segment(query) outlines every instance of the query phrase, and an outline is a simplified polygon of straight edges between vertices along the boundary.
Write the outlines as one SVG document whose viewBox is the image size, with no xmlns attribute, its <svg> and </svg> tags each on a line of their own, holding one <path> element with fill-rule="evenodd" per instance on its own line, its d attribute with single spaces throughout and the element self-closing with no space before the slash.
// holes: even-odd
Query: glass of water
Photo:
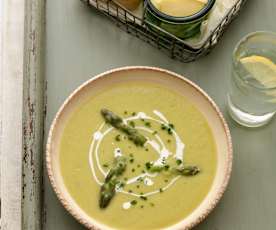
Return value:
<svg viewBox="0 0 276 230">
<path fill-rule="evenodd" d="M 231 117 L 241 125 L 249 127 L 258 127 L 267 124 L 275 114 L 276 110 L 276 34 L 271 32 L 257 32 L 248 35 L 240 41 L 234 51 L 232 59 L 232 73 L 228 96 L 228 109 Z"/>
</svg>

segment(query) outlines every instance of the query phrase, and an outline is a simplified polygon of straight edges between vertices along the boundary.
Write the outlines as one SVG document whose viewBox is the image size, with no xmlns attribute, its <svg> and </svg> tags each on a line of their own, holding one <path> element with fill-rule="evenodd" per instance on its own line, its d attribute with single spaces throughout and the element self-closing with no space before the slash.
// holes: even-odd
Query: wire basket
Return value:
<svg viewBox="0 0 276 230">
<path fill-rule="evenodd" d="M 218 26 L 212 31 L 207 39 L 200 48 L 195 49 L 189 45 L 183 40 L 173 35 L 168 32 L 144 19 L 144 17 L 136 17 L 133 13 L 122 7 L 116 3 L 110 0 L 80 0 L 85 3 L 92 8 L 95 8 L 102 13 L 111 19 L 115 22 L 117 26 L 121 28 L 127 32 L 159 49 L 163 51 L 172 58 L 179 60 L 183 62 L 190 62 L 194 61 L 203 56 L 208 54 L 217 43 L 227 27 L 233 19 L 237 16 L 240 11 L 246 0 L 238 0 L 236 4 L 230 9 L 227 15 L 223 18 Z M 144 12 L 146 7 L 144 6 Z M 154 27 L 154 29 L 150 28 Z"/>
</svg>

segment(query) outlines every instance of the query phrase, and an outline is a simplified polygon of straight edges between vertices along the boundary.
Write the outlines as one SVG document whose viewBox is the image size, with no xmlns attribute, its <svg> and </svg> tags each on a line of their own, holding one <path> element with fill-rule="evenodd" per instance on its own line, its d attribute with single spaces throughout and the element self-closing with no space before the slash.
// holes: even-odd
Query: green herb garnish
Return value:
<svg viewBox="0 0 276 230">
<path fill-rule="evenodd" d="M 145 126 L 150 127 L 151 127 L 151 123 L 149 122 L 145 122 Z"/>
<path fill-rule="evenodd" d="M 102 166 L 106 168 L 110 165 L 107 164 L 103 164 Z"/>
<path fill-rule="evenodd" d="M 135 126 L 135 122 L 134 121 L 130 121 L 129 124 L 133 129 Z"/>
<path fill-rule="evenodd" d="M 137 201 L 135 200 L 133 200 L 129 203 L 132 205 L 136 205 L 137 203 Z"/>
<path fill-rule="evenodd" d="M 147 197 L 143 196 L 140 196 L 140 200 L 141 199 L 145 201 L 147 200 Z"/>
<path fill-rule="evenodd" d="M 120 135 L 121 134 L 119 134 L 115 136 L 115 140 L 118 141 L 120 141 L 121 140 Z"/>
<path fill-rule="evenodd" d="M 182 160 L 178 159 L 177 158 L 176 163 L 177 165 L 181 165 L 182 164 Z"/>
</svg>

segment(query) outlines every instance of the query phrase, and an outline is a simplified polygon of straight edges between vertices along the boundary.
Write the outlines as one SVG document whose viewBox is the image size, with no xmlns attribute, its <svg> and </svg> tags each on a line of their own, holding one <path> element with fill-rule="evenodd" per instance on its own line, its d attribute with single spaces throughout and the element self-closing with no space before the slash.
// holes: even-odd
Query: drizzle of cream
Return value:
<svg viewBox="0 0 276 230">
<path fill-rule="evenodd" d="M 131 206 L 131 202 L 124 202 L 122 206 L 124 210 L 125 209 L 126 210 L 130 208 Z"/>
<path fill-rule="evenodd" d="M 160 166 L 165 164 L 166 162 L 166 161 L 171 153 L 165 148 L 163 148 L 160 153 L 160 155 L 158 159 L 153 163 L 155 166 Z"/>
<path fill-rule="evenodd" d="M 155 110 L 152 112 L 157 116 L 163 121 L 168 124 L 169 123 L 165 116 L 159 111 Z"/>
<path fill-rule="evenodd" d="M 100 164 L 98 150 L 101 143 L 103 139 L 108 133 L 114 129 L 113 127 L 107 128 L 104 132 L 100 131 L 104 128 L 105 123 L 104 122 L 94 134 L 92 142 L 90 146 L 89 153 L 89 163 L 93 176 L 95 180 L 99 185 L 103 184 L 97 177 L 94 166 L 93 157 L 93 149 L 95 154 L 96 164 L 103 176 L 106 177 L 107 173 L 103 169 Z M 171 154 L 165 146 L 162 140 L 158 134 L 154 134 L 157 141 L 148 139 L 146 143 L 147 144 L 151 145 L 154 150 L 158 153 L 159 157 L 154 163 L 156 165 L 163 163 Z M 169 123 L 165 116 L 160 112 L 154 109 L 153 113 L 160 118 L 158 119 L 154 118 L 146 115 L 145 113 L 141 112 L 134 116 L 124 119 L 124 124 L 128 121 L 139 119 L 146 119 L 154 121 L 162 124 L 164 123 L 169 124 Z M 172 130 L 176 143 L 176 151 L 174 157 L 183 161 L 183 155 L 185 146 L 176 132 Z M 136 183 L 139 178 L 144 178 L 144 183 L 148 183 L 149 187 L 152 181 L 149 177 L 155 177 L 159 174 L 157 173 L 152 174 L 148 173 L 144 173 L 139 175 L 128 180 L 126 184 Z M 181 176 L 176 176 L 163 188 L 163 192 L 164 191 L 174 184 Z M 125 191 L 121 188 L 116 188 L 116 192 L 118 192 L 131 195 L 136 197 L 140 197 L 140 194 L 132 193 Z M 150 129 L 145 127 L 140 126 L 135 128 L 143 130 L 152 134 L 154 132 Z M 150 196 L 156 194 L 160 192 L 159 190 L 156 190 L 145 194 L 142 196 Z M 114 156 L 118 156 L 118 155 L 122 154 L 120 149 L 116 148 L 114 151 Z"/>
<path fill-rule="evenodd" d="M 93 136 L 94 140 L 100 140 L 103 136 L 103 135 L 100 131 L 96 131 Z"/>
<path fill-rule="evenodd" d="M 120 148 L 115 148 L 114 152 L 114 156 L 115 158 L 121 156 L 122 156 L 122 152 Z"/>
<path fill-rule="evenodd" d="M 130 184 L 135 183 L 138 181 L 140 180 L 138 179 L 143 179 L 148 176 L 149 177 L 156 177 L 157 175 L 157 173 L 152 174 L 148 173 L 145 173 L 141 174 L 128 180 L 126 183 L 126 184 Z"/>
<path fill-rule="evenodd" d="M 144 177 L 144 184 L 147 186 L 152 186 L 154 184 L 153 180 L 149 179 L 151 178 L 146 177 L 145 179 Z"/>
</svg>

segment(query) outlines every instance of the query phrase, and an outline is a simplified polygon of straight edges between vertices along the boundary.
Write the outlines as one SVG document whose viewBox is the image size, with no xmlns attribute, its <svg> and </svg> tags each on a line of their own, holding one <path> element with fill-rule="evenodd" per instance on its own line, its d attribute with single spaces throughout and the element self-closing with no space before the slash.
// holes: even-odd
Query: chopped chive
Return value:
<svg viewBox="0 0 276 230">
<path fill-rule="evenodd" d="M 130 171 L 135 172 L 135 169 L 134 168 Z"/>
<path fill-rule="evenodd" d="M 147 149 L 146 147 L 145 151 L 149 151 L 148 147 Z"/>
<path fill-rule="evenodd" d="M 140 120 L 144 122 L 145 121 L 143 118 Z"/>
<path fill-rule="evenodd" d="M 134 121 L 130 121 L 129 124 L 130 126 L 134 128 L 135 126 L 135 122 Z"/>
<path fill-rule="evenodd" d="M 152 163 L 151 162 L 147 162 L 145 165 L 147 169 L 150 169 L 152 165 Z"/>
<path fill-rule="evenodd" d="M 142 170 L 143 175 L 145 173 L 147 172 L 144 170 Z"/>
<path fill-rule="evenodd" d="M 142 192 L 140 192 L 140 195 L 143 196 L 145 194 Z"/>
<path fill-rule="evenodd" d="M 133 200 L 129 203 L 132 205 L 136 205 L 137 203 L 137 201 L 135 200 Z"/>
<path fill-rule="evenodd" d="M 171 134 L 173 133 L 171 128 L 168 128 L 167 132 L 168 130 L 168 134 L 172 135 Z"/>
<path fill-rule="evenodd" d="M 140 186 L 139 185 L 136 186 L 139 190 Z"/>
<path fill-rule="evenodd" d="M 119 133 L 118 135 L 116 135 L 115 139 L 116 141 L 120 141 L 121 140 L 120 135 Z"/>
<path fill-rule="evenodd" d="M 168 179 L 165 179 L 164 182 L 167 183 L 168 181 Z"/>
<path fill-rule="evenodd" d="M 145 126 L 150 127 L 151 127 L 151 123 L 149 122 L 145 122 Z"/>
<path fill-rule="evenodd" d="M 168 126 L 173 129 L 174 129 L 174 125 L 170 123 Z"/>
<path fill-rule="evenodd" d="M 125 177 L 124 180 L 127 181 L 129 179 Z"/>
<path fill-rule="evenodd" d="M 159 192 L 162 193 L 163 191 L 162 187 L 161 189 L 160 187 Z"/>
<path fill-rule="evenodd" d="M 159 132 L 155 131 L 151 134 L 155 135 Z"/>
<path fill-rule="evenodd" d="M 119 185 L 120 188 L 123 188 L 125 185 L 125 183 L 121 182 Z"/>
<path fill-rule="evenodd" d="M 169 139 L 166 141 L 169 143 L 171 143 L 171 140 Z"/>
<path fill-rule="evenodd" d="M 131 193 L 134 191 L 130 190 L 127 192 Z"/>
<path fill-rule="evenodd" d="M 164 130 L 168 128 L 164 125 L 166 124 L 161 124 L 161 129 Z"/>
<path fill-rule="evenodd" d="M 177 165 L 181 165 L 182 164 L 182 160 L 178 159 L 177 158 L 176 163 Z"/>
<path fill-rule="evenodd" d="M 143 204 L 142 206 L 141 204 L 140 208 L 144 208 Z"/>
<path fill-rule="evenodd" d="M 135 162 L 134 161 L 134 159 L 132 158 L 128 161 L 131 163 Z"/>
<path fill-rule="evenodd" d="M 127 115 L 129 113 L 126 111 L 124 111 L 124 114 Z"/>
<path fill-rule="evenodd" d="M 136 114 L 136 112 L 134 112 L 133 111 L 132 116 L 135 116 Z"/>
<path fill-rule="evenodd" d="M 147 200 L 147 197 L 143 196 L 140 196 L 140 200 L 141 199 L 145 201 Z"/>
<path fill-rule="evenodd" d="M 128 155 L 133 158 L 133 154 L 131 153 Z"/>
<path fill-rule="evenodd" d="M 103 164 L 102 166 L 106 168 L 110 165 L 107 164 Z"/>
<path fill-rule="evenodd" d="M 156 205 L 154 203 L 150 203 L 150 206 L 154 207 Z"/>
<path fill-rule="evenodd" d="M 139 164 L 138 163 L 137 168 L 140 168 L 142 166 Z"/>
<path fill-rule="evenodd" d="M 165 171 L 168 171 L 170 167 L 169 165 L 165 165 L 164 167 Z"/>
</svg>

